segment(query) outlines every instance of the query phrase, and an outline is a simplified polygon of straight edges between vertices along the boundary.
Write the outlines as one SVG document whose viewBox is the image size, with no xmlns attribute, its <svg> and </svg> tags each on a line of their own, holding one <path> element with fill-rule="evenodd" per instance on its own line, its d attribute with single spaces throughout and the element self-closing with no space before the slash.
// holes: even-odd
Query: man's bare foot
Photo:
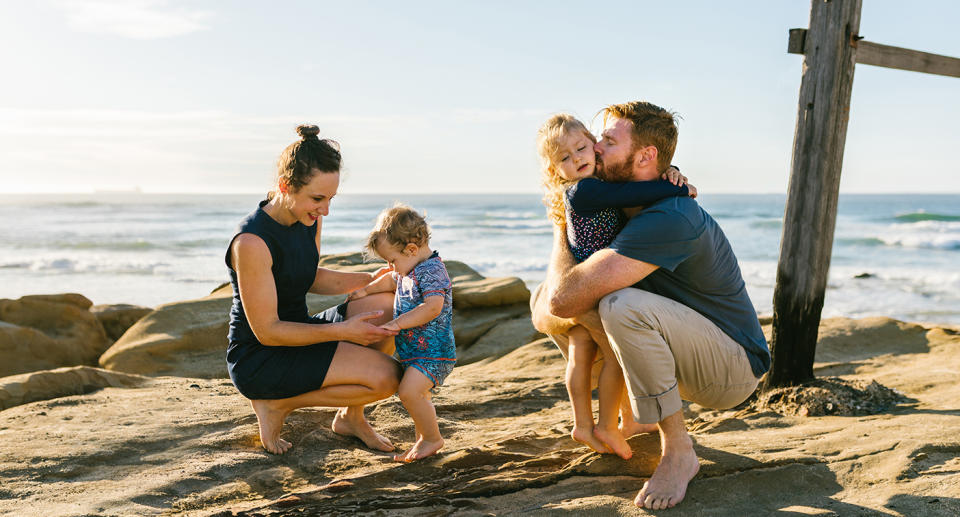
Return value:
<svg viewBox="0 0 960 517">
<path fill-rule="evenodd" d="M 634 500 L 635 505 L 639 507 L 657 510 L 672 507 L 683 500 L 688 484 L 697 473 L 699 469 L 699 464 L 696 454 L 691 445 L 663 454 L 659 464 L 651 478 L 646 482 Z"/>
<path fill-rule="evenodd" d="M 421 436 L 411 449 L 402 455 L 395 455 L 393 460 L 401 462 L 412 462 L 429 456 L 434 454 L 442 448 L 444 441 L 442 438 L 434 441 L 428 441 Z"/>
<path fill-rule="evenodd" d="M 291 448 L 292 444 L 280 438 L 279 436 L 281 432 L 284 420 L 288 413 L 276 406 L 272 401 L 264 400 L 251 400 L 251 404 L 254 410 L 258 420 L 259 432 L 262 445 L 269 452 L 275 454 L 282 454 Z"/>
<path fill-rule="evenodd" d="M 648 433 L 657 432 L 659 429 L 657 424 L 642 424 L 630 419 L 622 420 L 619 429 L 623 437 L 628 438 L 643 433 Z"/>
<path fill-rule="evenodd" d="M 605 429 L 598 425 L 594 427 L 593 432 L 594 436 L 610 449 L 614 453 L 628 461 L 632 456 L 632 449 L 626 441 L 624 437 L 616 426 L 611 430 Z"/>
<path fill-rule="evenodd" d="M 571 437 L 576 441 L 589 447 L 596 452 L 601 454 L 612 453 L 614 452 L 596 436 L 594 434 L 593 429 L 575 426 L 571 433 Z"/>
<path fill-rule="evenodd" d="M 343 410 L 338 410 L 331 427 L 334 432 L 343 435 L 353 436 L 359 438 L 368 448 L 387 452 L 395 450 L 393 444 L 386 438 L 374 431 L 365 418 L 348 418 Z"/>
</svg>

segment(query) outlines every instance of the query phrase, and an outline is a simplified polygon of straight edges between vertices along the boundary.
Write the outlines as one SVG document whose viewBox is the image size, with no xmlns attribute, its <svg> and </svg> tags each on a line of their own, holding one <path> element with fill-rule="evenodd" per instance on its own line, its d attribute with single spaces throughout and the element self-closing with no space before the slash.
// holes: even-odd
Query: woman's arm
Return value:
<svg viewBox="0 0 960 517">
<path fill-rule="evenodd" d="M 328 324 L 313 324 L 282 321 L 278 317 L 276 288 L 271 270 L 272 260 L 269 250 L 262 239 L 252 234 L 242 234 L 234 240 L 231 250 L 233 267 L 237 274 L 241 300 L 247 320 L 258 341 L 265 346 L 304 346 L 320 342 L 344 340 L 366 345 L 378 342 L 395 333 L 368 323 L 367 320 L 381 316 L 381 311 L 360 314 L 346 321 Z"/>
<path fill-rule="evenodd" d="M 423 303 L 411 310 L 386 323 L 382 327 L 390 330 L 397 331 L 404 329 L 416 327 L 424 324 L 439 316 L 443 308 L 444 296 L 440 295 L 434 295 L 426 298 Z"/>
</svg>

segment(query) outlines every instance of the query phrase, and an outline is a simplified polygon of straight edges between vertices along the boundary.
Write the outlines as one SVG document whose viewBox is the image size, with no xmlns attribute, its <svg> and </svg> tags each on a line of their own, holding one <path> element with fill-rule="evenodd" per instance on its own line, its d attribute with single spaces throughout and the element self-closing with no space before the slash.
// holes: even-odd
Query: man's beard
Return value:
<svg viewBox="0 0 960 517">
<path fill-rule="evenodd" d="M 600 179 L 610 182 L 627 182 L 633 180 L 633 173 L 632 166 L 636 152 L 634 149 L 625 160 L 617 163 L 608 163 L 603 161 L 601 157 L 597 157 L 598 165 L 596 174 Z"/>
</svg>

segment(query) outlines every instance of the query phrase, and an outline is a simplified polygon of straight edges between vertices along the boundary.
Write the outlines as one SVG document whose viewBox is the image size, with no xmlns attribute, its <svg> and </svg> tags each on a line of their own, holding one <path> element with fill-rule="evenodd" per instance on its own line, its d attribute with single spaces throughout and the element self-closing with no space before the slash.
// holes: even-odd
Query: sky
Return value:
<svg viewBox="0 0 960 517">
<path fill-rule="evenodd" d="M 674 161 L 703 193 L 786 193 L 803 57 L 786 53 L 788 29 L 808 27 L 810 3 L 806 0 L 717 2 L 428 1 L 294 1 L 38 0 L 0 4 L 0 193 L 45 193 L 135 189 L 152 192 L 254 193 L 270 189 L 279 152 L 296 138 L 296 124 L 317 123 L 323 136 L 339 141 L 345 158 L 341 193 L 539 192 L 539 167 L 535 147 L 536 128 L 553 113 L 570 112 L 599 129 L 596 114 L 606 104 L 645 99 L 680 114 L 680 139 Z M 954 153 L 960 143 L 960 79 L 857 65 L 840 192 L 960 192 L 960 163 Z M 903 2 L 864 0 L 860 33 L 869 41 L 960 57 L 960 3 L 952 1 Z"/>
</svg>

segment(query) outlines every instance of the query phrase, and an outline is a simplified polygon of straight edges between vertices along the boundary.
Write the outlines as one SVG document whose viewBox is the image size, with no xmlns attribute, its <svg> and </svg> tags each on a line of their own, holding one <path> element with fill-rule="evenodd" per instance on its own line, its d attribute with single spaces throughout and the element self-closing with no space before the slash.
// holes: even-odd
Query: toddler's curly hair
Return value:
<svg viewBox="0 0 960 517">
<path fill-rule="evenodd" d="M 383 210 L 379 215 L 373 229 L 368 237 L 364 252 L 367 257 L 379 257 L 376 249 L 381 240 L 398 249 L 402 249 L 409 243 L 413 243 L 420 247 L 429 244 L 430 230 L 424 216 L 407 205 L 398 202 L 393 207 Z"/>
</svg>

